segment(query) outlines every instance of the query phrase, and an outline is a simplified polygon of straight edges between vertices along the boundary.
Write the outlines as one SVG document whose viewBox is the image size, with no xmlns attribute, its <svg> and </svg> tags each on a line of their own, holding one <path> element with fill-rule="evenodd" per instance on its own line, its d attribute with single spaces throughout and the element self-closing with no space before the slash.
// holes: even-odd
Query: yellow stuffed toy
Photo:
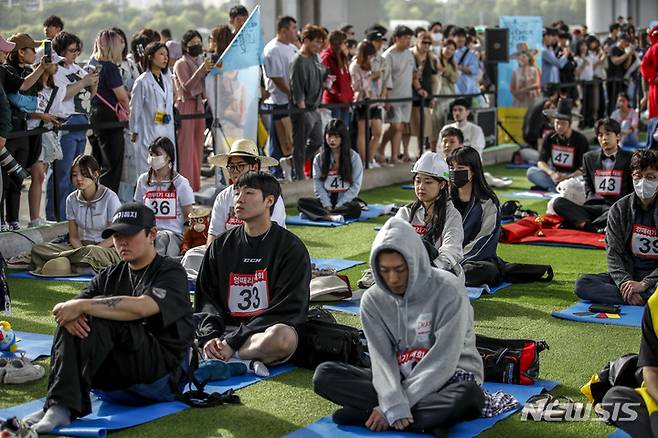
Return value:
<svg viewBox="0 0 658 438">
<path fill-rule="evenodd" d="M 0 321 L 0 351 L 5 351 L 14 352 L 18 350 L 17 339 L 15 332 L 11 328 L 10 322 L 4 321 Z"/>
</svg>

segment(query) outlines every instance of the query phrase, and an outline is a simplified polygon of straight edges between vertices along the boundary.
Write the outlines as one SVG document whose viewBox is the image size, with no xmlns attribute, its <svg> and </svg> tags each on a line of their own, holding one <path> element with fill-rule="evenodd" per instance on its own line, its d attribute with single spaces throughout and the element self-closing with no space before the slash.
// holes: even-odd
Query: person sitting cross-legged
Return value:
<svg viewBox="0 0 658 438">
<path fill-rule="evenodd" d="M 617 201 L 609 210 L 606 233 L 608 273 L 590 274 L 580 277 L 575 283 L 575 292 L 578 297 L 598 303 L 644 305 L 655 289 L 658 282 L 658 206 L 655 201 L 658 188 L 658 153 L 653 150 L 639 150 L 632 155 L 630 166 L 633 182 L 634 192 Z"/>
<path fill-rule="evenodd" d="M 233 359 L 275 364 L 287 361 L 296 350 L 298 341 L 296 326 L 306 321 L 310 291 L 311 265 L 307 249 L 298 237 L 272 221 L 271 214 L 281 192 L 279 183 L 271 175 L 261 172 L 247 172 L 234 183 L 234 214 L 244 223 L 221 234 L 209 245 L 198 273 L 195 296 L 195 317 L 198 345 L 202 347 L 205 357 L 227 361 Z"/>
<path fill-rule="evenodd" d="M 112 237 L 114 245 L 122 261 L 101 271 L 76 298 L 55 305 L 52 312 L 58 326 L 54 337 L 47 396 L 43 409 L 27 416 L 25 420 L 38 433 L 51 433 L 55 428 L 67 425 L 75 418 L 83 417 L 91 413 L 90 391 L 99 390 L 109 395 L 119 390 L 134 402 L 146 404 L 174 400 L 178 394 L 175 388 L 182 389 L 181 369 L 187 361 L 194 335 L 192 311 L 185 272 L 177 261 L 157 254 L 154 246 L 157 233 L 155 214 L 143 204 L 129 203 L 120 207 L 115 214 L 112 223 L 101 235 L 105 239 Z"/>
<path fill-rule="evenodd" d="M 497 414 L 516 404 L 516 399 L 497 392 L 497 402 L 491 403 L 494 398 L 480 387 L 484 376 L 482 360 L 476 348 L 472 309 L 462 282 L 448 272 L 432 267 L 421 239 L 407 221 L 392 217 L 378 233 L 372 247 L 370 258 L 376 283 L 364 293 L 361 303 L 361 317 L 372 365 L 370 370 L 339 362 L 326 362 L 317 367 L 313 379 L 314 390 L 319 395 L 342 407 L 332 415 L 336 424 L 365 426 L 374 431 L 383 431 L 391 428 L 413 432 L 429 432 L 441 437 L 453 423 L 480 417 L 486 402 Z"/>
</svg>

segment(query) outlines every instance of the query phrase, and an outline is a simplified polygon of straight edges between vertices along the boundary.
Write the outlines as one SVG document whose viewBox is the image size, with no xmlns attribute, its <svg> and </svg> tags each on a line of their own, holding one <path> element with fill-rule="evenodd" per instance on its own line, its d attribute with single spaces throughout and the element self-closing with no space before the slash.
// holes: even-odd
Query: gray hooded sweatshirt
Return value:
<svg viewBox="0 0 658 438">
<path fill-rule="evenodd" d="M 400 419 L 412 417 L 411 408 L 428 395 L 441 389 L 458 369 L 472 373 L 480 384 L 483 380 L 483 367 L 481 358 L 475 346 L 475 335 L 473 325 L 473 312 L 463 284 L 454 275 L 431 266 L 421 239 L 407 221 L 393 217 L 384 225 L 375 238 L 370 257 L 375 283 L 363 296 L 361 306 L 361 318 L 369 349 L 372 364 L 373 384 L 378 395 L 379 408 L 390 424 Z M 403 296 L 394 294 L 388 289 L 379 273 L 376 261 L 379 253 L 386 249 L 395 250 L 403 256 L 409 269 L 407 288 Z"/>
</svg>

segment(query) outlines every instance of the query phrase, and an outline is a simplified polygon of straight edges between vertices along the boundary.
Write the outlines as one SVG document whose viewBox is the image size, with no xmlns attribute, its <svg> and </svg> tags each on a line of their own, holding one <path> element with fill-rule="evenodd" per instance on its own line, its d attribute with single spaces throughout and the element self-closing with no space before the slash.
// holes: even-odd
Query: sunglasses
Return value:
<svg viewBox="0 0 658 438">
<path fill-rule="evenodd" d="M 432 41 L 422 41 L 422 44 L 425 45 L 431 45 L 432 43 Z"/>
</svg>

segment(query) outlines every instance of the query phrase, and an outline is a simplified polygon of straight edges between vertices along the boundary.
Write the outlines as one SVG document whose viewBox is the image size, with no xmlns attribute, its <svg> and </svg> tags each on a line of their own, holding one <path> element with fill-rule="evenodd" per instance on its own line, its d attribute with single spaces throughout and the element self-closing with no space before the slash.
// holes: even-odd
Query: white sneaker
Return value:
<svg viewBox="0 0 658 438">
<path fill-rule="evenodd" d="M 284 177 L 288 182 L 292 182 L 292 158 L 291 156 L 289 157 L 285 157 L 279 160 L 279 164 L 283 172 L 284 176 Z"/>
<path fill-rule="evenodd" d="M 47 223 L 46 219 L 40 217 L 36 219 L 29 222 L 28 224 L 28 228 L 31 228 L 43 226 L 47 225 Z"/>
<path fill-rule="evenodd" d="M 31 257 L 29 251 L 28 253 L 24 253 L 10 258 L 6 261 L 7 267 L 11 269 L 26 269 L 30 268 L 31 264 Z"/>
<path fill-rule="evenodd" d="M 43 377 L 45 373 L 43 366 L 33 364 L 26 358 L 3 359 L 3 357 L 0 361 L 0 381 L 5 384 L 20 384 L 37 380 Z"/>
<path fill-rule="evenodd" d="M 330 215 L 329 217 L 332 222 L 343 223 L 345 222 L 345 219 L 343 215 Z"/>
<path fill-rule="evenodd" d="M 371 168 L 381 168 L 381 165 L 374 159 L 370 161 L 369 166 Z"/>
</svg>

